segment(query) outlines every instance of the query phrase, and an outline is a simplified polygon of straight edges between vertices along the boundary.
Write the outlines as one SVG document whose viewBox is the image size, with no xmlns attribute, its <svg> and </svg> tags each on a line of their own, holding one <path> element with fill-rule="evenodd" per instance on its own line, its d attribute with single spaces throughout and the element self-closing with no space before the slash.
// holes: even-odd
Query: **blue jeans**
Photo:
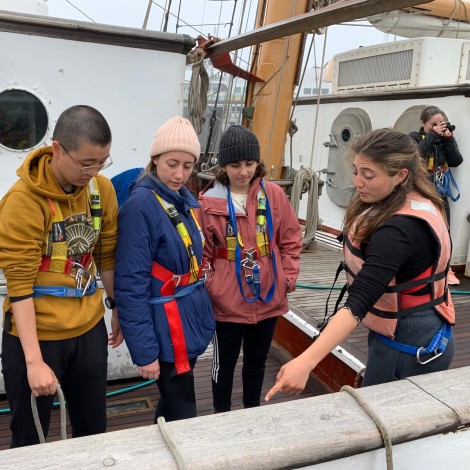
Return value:
<svg viewBox="0 0 470 470">
<path fill-rule="evenodd" d="M 384 344 L 374 332 L 370 330 L 368 338 L 369 351 L 367 365 L 362 386 L 375 385 L 401 379 L 412 376 L 447 370 L 452 362 L 455 350 L 454 335 L 452 335 L 445 351 L 441 356 L 424 365 L 417 362 L 416 356 L 395 350 Z M 395 341 L 408 345 L 426 348 L 435 334 L 441 326 L 443 321 L 433 308 L 409 315 L 399 320 L 395 334 Z M 428 359 L 427 355 L 422 360 Z"/>
</svg>

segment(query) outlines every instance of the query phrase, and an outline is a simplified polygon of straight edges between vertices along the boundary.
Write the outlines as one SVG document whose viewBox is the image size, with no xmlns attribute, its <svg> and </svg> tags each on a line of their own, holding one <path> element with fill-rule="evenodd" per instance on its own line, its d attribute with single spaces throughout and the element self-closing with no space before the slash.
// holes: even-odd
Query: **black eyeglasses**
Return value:
<svg viewBox="0 0 470 470">
<path fill-rule="evenodd" d="M 107 168 L 113 164 L 113 162 L 110 155 L 109 154 L 104 163 L 98 165 L 88 166 L 80 166 L 74 159 L 63 145 L 63 144 L 59 142 L 59 144 L 67 155 L 68 155 L 83 175 L 84 174 L 89 174 L 96 171 L 98 172 L 103 169 Z"/>
</svg>

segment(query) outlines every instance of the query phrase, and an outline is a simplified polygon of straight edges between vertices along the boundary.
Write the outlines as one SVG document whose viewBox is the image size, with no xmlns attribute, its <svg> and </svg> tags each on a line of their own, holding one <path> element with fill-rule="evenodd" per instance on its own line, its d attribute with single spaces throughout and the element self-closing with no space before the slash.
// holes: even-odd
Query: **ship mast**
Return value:
<svg viewBox="0 0 470 470">
<path fill-rule="evenodd" d="M 267 168 L 269 177 L 276 179 L 282 178 L 284 150 L 289 124 L 290 113 L 298 68 L 301 61 L 303 34 L 315 29 L 397 9 L 404 8 L 419 4 L 423 0 L 330 0 L 330 5 L 320 9 L 307 12 L 310 2 L 306 0 L 259 0 L 255 30 L 217 42 L 208 47 L 207 52 L 211 57 L 226 52 L 249 46 L 255 45 L 250 72 L 264 82 L 249 82 L 247 91 L 245 125 L 252 128 L 260 140 L 261 157 Z"/>
</svg>

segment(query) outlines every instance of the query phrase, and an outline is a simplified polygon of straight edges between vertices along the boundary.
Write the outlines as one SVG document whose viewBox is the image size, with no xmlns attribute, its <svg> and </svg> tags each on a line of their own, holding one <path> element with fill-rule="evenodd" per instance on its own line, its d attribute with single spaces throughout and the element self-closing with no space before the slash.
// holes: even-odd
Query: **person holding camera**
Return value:
<svg viewBox="0 0 470 470">
<path fill-rule="evenodd" d="M 424 159 L 431 180 L 436 184 L 442 177 L 449 167 L 457 167 L 464 161 L 453 134 L 456 126 L 444 120 L 444 112 L 439 108 L 435 106 L 427 106 L 422 110 L 420 118 L 422 126 L 418 131 L 412 132 L 408 135 L 417 143 L 421 157 Z M 449 226 L 450 226 L 450 210 L 447 196 L 442 196 L 443 201 Z"/>
<path fill-rule="evenodd" d="M 430 179 L 435 185 L 442 199 L 446 214 L 447 221 L 450 229 L 450 208 L 448 198 L 450 194 L 443 188 L 443 183 L 450 175 L 449 167 L 457 167 L 464 161 L 453 134 L 457 127 L 444 119 L 444 112 L 436 106 L 426 106 L 421 113 L 420 120 L 422 125 L 418 132 L 411 132 L 409 135 L 417 144 L 421 156 L 424 160 Z M 448 280 L 450 285 L 457 285 L 461 283 L 450 268 Z"/>
</svg>

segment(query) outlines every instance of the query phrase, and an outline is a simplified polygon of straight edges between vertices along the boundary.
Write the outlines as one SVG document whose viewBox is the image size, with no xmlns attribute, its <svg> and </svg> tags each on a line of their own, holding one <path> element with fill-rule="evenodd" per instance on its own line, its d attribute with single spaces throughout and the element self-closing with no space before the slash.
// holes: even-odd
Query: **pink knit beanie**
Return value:
<svg viewBox="0 0 470 470">
<path fill-rule="evenodd" d="M 194 156 L 196 160 L 199 158 L 201 149 L 197 135 L 190 121 L 184 118 L 177 116 L 175 116 L 162 125 L 156 132 L 150 151 L 150 158 L 167 152 L 174 151 L 181 151 L 186 152 Z"/>
</svg>

